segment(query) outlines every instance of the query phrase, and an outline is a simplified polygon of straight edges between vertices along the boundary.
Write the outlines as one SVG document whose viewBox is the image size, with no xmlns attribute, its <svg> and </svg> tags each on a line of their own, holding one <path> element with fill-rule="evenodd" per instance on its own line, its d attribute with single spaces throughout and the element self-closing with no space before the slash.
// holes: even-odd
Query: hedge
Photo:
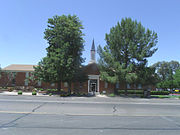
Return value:
<svg viewBox="0 0 180 135">
<path fill-rule="evenodd" d="M 151 91 L 151 95 L 169 95 L 171 93 L 168 91 Z"/>
<path fill-rule="evenodd" d="M 143 94 L 145 92 L 142 90 L 127 90 L 127 94 Z M 125 94 L 125 90 L 118 90 L 118 94 Z"/>
<path fill-rule="evenodd" d="M 168 95 L 171 93 L 168 91 L 151 91 L 150 94 L 153 95 Z M 135 95 L 140 94 L 144 94 L 144 90 L 127 90 L 127 94 L 137 94 Z M 118 90 L 118 94 L 120 95 L 121 94 L 125 94 L 125 90 Z"/>
</svg>

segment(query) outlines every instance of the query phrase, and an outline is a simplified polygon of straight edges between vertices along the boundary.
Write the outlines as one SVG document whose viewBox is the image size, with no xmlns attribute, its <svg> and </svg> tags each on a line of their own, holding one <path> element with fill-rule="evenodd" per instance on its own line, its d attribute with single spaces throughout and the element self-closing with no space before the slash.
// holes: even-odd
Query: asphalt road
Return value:
<svg viewBox="0 0 180 135">
<path fill-rule="evenodd" d="M 180 132 L 180 100 L 176 99 L 151 99 L 129 98 L 118 98 L 120 97 L 112 98 L 96 97 L 86 98 L 74 97 L 70 98 L 50 97 L 24 96 L 4 96 L 0 95 L 0 135 L 178 135 Z"/>
</svg>

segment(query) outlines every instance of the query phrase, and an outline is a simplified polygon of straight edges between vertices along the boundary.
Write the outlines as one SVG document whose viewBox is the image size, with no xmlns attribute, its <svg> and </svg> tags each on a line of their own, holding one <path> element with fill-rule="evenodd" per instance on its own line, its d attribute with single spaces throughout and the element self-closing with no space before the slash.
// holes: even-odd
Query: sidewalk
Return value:
<svg viewBox="0 0 180 135">
<path fill-rule="evenodd" d="M 2 91 L 1 93 L 0 91 L 0 95 L 18 95 L 18 92 L 16 91 L 8 92 L 10 91 Z M 45 95 L 41 93 L 37 93 L 37 95 L 32 95 L 32 92 L 23 92 L 22 95 L 29 96 L 48 96 L 50 95 Z M 108 98 L 108 96 L 104 95 L 99 95 L 101 94 L 95 96 L 98 97 Z M 53 95 L 52 94 L 52 96 L 53 96 Z"/>
<path fill-rule="evenodd" d="M 11 92 L 7 91 L 2 91 L 1 93 L 0 91 L 0 95 L 18 95 L 18 92 L 14 91 Z M 22 95 L 31 96 L 33 96 L 35 95 L 32 95 L 32 92 L 23 92 Z M 50 96 L 48 95 L 44 95 L 40 93 L 36 93 L 38 94 L 36 95 L 35 96 Z"/>
</svg>

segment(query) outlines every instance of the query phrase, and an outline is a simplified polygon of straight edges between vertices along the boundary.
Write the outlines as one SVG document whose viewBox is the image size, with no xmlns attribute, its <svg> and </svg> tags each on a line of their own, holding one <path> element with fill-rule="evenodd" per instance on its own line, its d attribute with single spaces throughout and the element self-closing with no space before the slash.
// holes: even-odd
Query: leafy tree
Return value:
<svg viewBox="0 0 180 135">
<path fill-rule="evenodd" d="M 36 87 L 39 81 L 43 80 L 42 79 L 36 76 L 36 72 L 30 72 L 29 77 L 24 80 L 30 82 L 30 84 L 34 87 Z"/>
<path fill-rule="evenodd" d="M 140 68 L 137 70 L 138 80 L 137 78 L 136 83 L 140 84 L 139 83 L 146 85 L 155 85 L 159 80 L 158 76 L 155 72 L 155 68 L 151 67 L 145 67 L 143 68 L 144 67 Z"/>
<path fill-rule="evenodd" d="M 103 79 L 110 82 L 115 83 L 120 81 L 126 83 L 124 84 L 131 83 L 132 83 L 138 80 L 139 75 L 144 68 L 147 67 L 147 58 L 151 57 L 157 50 L 157 48 L 153 48 L 156 46 L 157 42 L 157 34 L 149 29 L 145 29 L 141 24 L 136 21 L 134 21 L 130 18 L 126 18 L 121 20 L 121 22 L 118 22 L 116 26 L 115 26 L 110 29 L 110 33 L 105 35 L 106 44 L 103 49 L 100 45 L 98 48 L 98 52 L 100 56 L 99 63 L 100 71 L 102 79 Z"/>
<path fill-rule="evenodd" d="M 58 85 L 58 89 L 60 92 L 61 86 L 61 82 L 67 81 L 71 83 L 76 72 L 79 68 L 81 64 L 84 60 L 82 57 L 82 52 L 84 48 L 84 44 L 83 35 L 82 31 L 83 27 L 78 17 L 74 15 L 72 17 L 71 15 L 65 16 L 66 15 L 58 16 L 57 15 L 52 18 L 48 19 L 48 27 L 49 28 L 45 29 L 44 35 L 45 34 L 44 38 L 48 41 L 49 46 L 46 48 L 47 52 L 47 56 L 42 59 L 40 63 L 39 61 L 38 67 L 35 67 L 35 72 L 38 77 L 43 79 L 43 81 L 53 83 L 57 83 Z"/>
<path fill-rule="evenodd" d="M 176 71 L 174 75 L 173 74 L 174 84 L 175 88 L 180 88 L 180 68 L 177 70 Z"/>
<path fill-rule="evenodd" d="M 86 72 L 84 70 L 85 66 L 81 66 L 77 71 L 74 76 L 73 81 L 74 82 L 86 82 L 88 80 L 88 76 Z"/>
<path fill-rule="evenodd" d="M 13 83 L 15 83 L 15 79 L 16 73 L 3 70 L 2 74 L 3 78 L 2 87 L 6 87 L 5 88 Z"/>
<path fill-rule="evenodd" d="M 173 75 L 175 74 L 176 70 L 180 68 L 180 65 L 178 61 L 169 61 L 171 62 L 161 61 L 163 62 L 158 62 L 152 65 L 152 68 L 153 66 L 156 70 L 156 72 L 159 78 L 159 83 L 157 85 L 158 88 L 162 88 L 166 90 L 169 88 L 172 89 L 176 86 L 175 85 L 173 79 Z"/>
<path fill-rule="evenodd" d="M 86 72 L 84 71 L 85 67 L 86 66 L 81 66 L 77 71 L 75 75 L 74 76 L 73 80 L 75 91 L 75 92 L 79 93 L 79 84 L 82 83 L 86 82 L 88 80 L 88 76 Z"/>
<path fill-rule="evenodd" d="M 153 67 L 155 68 L 158 75 L 162 81 L 171 79 L 173 74 L 174 74 L 176 70 L 180 68 L 180 65 L 178 61 L 169 61 L 171 62 L 161 61 L 163 62 L 158 62 L 152 65 L 152 67 Z"/>
</svg>

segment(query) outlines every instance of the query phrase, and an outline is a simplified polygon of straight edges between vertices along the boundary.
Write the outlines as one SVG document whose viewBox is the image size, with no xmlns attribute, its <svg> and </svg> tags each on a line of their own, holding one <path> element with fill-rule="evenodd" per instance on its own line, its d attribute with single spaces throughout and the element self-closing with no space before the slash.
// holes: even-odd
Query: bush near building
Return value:
<svg viewBox="0 0 180 135">
<path fill-rule="evenodd" d="M 144 90 L 127 90 L 127 94 L 144 94 Z M 118 94 L 120 95 L 121 94 L 125 94 L 125 90 L 118 90 Z"/>
<path fill-rule="evenodd" d="M 169 95 L 171 93 L 168 91 L 151 91 L 151 93 L 149 94 L 154 95 Z"/>
<path fill-rule="evenodd" d="M 22 95 L 23 92 L 22 91 L 18 91 L 18 95 Z"/>
</svg>

